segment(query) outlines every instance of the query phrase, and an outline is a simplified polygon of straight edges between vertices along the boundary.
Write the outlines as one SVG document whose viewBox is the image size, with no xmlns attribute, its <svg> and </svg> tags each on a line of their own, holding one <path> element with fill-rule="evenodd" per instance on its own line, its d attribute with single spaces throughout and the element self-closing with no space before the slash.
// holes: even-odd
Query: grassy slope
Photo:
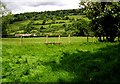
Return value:
<svg viewBox="0 0 120 84">
<path fill-rule="evenodd" d="M 19 27 L 22 27 L 26 25 L 31 21 L 29 20 L 24 21 L 14 22 L 14 23 L 9 25 L 9 30 L 7 31 L 11 31 L 13 32 L 10 34 L 15 34 L 13 33 L 20 31 L 24 31 L 19 29 L 21 28 Z"/>
<path fill-rule="evenodd" d="M 84 15 L 74 15 L 70 16 L 67 16 L 72 19 L 72 18 L 77 19 L 79 19 L 85 17 Z"/>
<path fill-rule="evenodd" d="M 2 62 L 3 77 L 2 81 L 5 82 L 32 82 L 68 82 L 83 81 L 85 82 L 90 81 L 94 82 L 99 81 L 107 81 L 118 82 L 120 73 L 119 71 L 120 67 L 119 68 L 120 61 L 119 57 L 120 55 L 118 51 L 120 50 L 120 45 L 117 43 L 105 43 L 93 42 L 85 43 L 86 39 L 84 38 L 85 37 L 81 38 L 75 37 L 77 38 L 71 38 L 71 44 L 67 44 L 67 39 L 63 38 L 60 40 L 64 40 L 65 44 L 59 45 L 48 45 L 48 46 L 41 43 L 44 43 L 44 38 L 37 38 L 39 39 L 33 38 L 34 39 L 29 38 L 25 38 L 24 40 L 24 44 L 20 45 L 19 43 L 19 39 L 3 39 L 3 47 L 2 51 L 3 53 Z M 58 40 L 54 38 L 50 38 L 51 42 L 53 40 Z"/>
<path fill-rule="evenodd" d="M 24 26 L 22 25 L 26 25 L 31 21 L 29 20 L 25 20 L 27 21 L 22 21 L 16 22 L 10 25 L 9 28 L 11 30 L 8 30 L 13 32 L 10 34 L 14 34 L 17 30 L 17 32 L 23 32 L 23 30 L 20 30 L 20 27 Z M 52 24 L 52 20 L 48 20 L 48 21 L 45 22 L 47 23 L 51 23 L 51 26 L 58 26 L 56 27 L 60 28 L 61 31 L 61 26 L 64 24 L 71 24 L 70 20 L 55 20 L 56 23 L 54 24 Z M 44 26 L 42 27 L 46 28 L 47 31 L 50 25 L 49 24 L 45 25 L 39 25 L 44 21 L 42 20 L 37 20 L 35 21 L 34 22 L 33 28 L 34 26 L 37 31 L 38 31 L 41 26 Z M 74 18 L 75 20 L 78 19 L 83 18 L 87 20 L 89 20 L 87 18 L 82 15 L 74 15 L 72 16 L 67 16 L 71 19 Z M 65 23 L 60 23 L 60 22 L 64 22 Z M 58 31 L 60 30 L 56 30 L 56 32 Z M 64 29 L 63 27 L 62 31 L 63 29 Z M 63 32 L 64 32 L 65 31 L 63 31 Z"/>
</svg>

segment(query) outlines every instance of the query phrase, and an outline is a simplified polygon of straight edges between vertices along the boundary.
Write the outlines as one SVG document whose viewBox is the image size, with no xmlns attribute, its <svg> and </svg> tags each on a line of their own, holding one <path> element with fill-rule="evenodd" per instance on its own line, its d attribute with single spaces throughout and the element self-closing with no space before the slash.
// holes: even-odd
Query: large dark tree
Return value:
<svg viewBox="0 0 120 84">
<path fill-rule="evenodd" d="M 120 28 L 119 22 L 120 18 L 120 2 L 81 2 L 81 5 L 83 5 L 87 16 L 92 20 L 91 25 L 92 25 L 92 29 L 94 32 L 96 36 L 98 36 L 100 41 L 102 41 L 101 37 L 104 36 L 106 36 L 106 41 L 112 42 L 112 40 L 113 42 L 118 33 L 118 29 Z"/>
</svg>

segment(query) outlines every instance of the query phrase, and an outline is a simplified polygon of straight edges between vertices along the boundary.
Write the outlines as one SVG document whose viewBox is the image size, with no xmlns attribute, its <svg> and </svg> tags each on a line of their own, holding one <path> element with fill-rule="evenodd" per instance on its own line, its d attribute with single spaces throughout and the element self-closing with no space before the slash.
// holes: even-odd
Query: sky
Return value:
<svg viewBox="0 0 120 84">
<path fill-rule="evenodd" d="M 9 10 L 14 14 L 22 13 L 27 12 L 34 12 L 49 11 L 47 10 L 51 11 L 56 10 L 71 9 L 75 9 L 79 8 L 79 4 L 80 0 L 1 0 L 6 6 L 8 10 Z"/>
</svg>

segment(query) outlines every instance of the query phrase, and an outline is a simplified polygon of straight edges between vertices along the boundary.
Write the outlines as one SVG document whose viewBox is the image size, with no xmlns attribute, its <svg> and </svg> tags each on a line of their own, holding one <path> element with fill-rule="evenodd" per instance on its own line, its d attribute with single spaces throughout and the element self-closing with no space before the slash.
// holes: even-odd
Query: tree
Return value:
<svg viewBox="0 0 120 84">
<path fill-rule="evenodd" d="M 63 18 L 66 20 L 69 20 L 69 17 L 67 16 Z"/>
<path fill-rule="evenodd" d="M 65 22 L 62 26 L 65 28 L 66 26 Z"/>
<path fill-rule="evenodd" d="M 0 6 L 2 10 L 0 10 L 0 16 L 2 16 L 2 37 L 7 37 L 9 29 L 8 29 L 9 24 L 13 22 L 13 16 L 12 13 L 6 8 L 6 5 L 2 3 L 0 0 Z M 1 18 L 1 17 L 0 18 Z"/>
<path fill-rule="evenodd" d="M 39 29 L 39 32 L 43 32 L 41 31 L 45 29 L 44 26 L 41 26 Z"/>
<path fill-rule="evenodd" d="M 80 31 L 76 33 L 76 34 L 80 36 L 84 36 L 87 35 L 90 30 L 89 27 L 90 20 L 87 18 L 83 18 L 79 19 L 79 20 L 74 22 L 73 25 L 75 25 L 75 27 Z"/>
<path fill-rule="evenodd" d="M 55 24 L 56 23 L 56 19 L 54 17 L 52 20 L 52 24 Z"/>
<path fill-rule="evenodd" d="M 26 27 L 25 25 L 24 33 L 30 33 L 30 31 L 34 28 L 32 27 L 33 23 L 33 20 L 31 20 L 27 25 Z"/>
<path fill-rule="evenodd" d="M 92 20 L 91 25 L 92 25 L 92 29 L 96 36 L 98 36 L 100 41 L 102 41 L 101 37 L 104 36 L 106 36 L 106 41 L 112 42 L 112 40 L 113 42 L 118 32 L 118 28 L 120 28 L 119 22 L 120 16 L 120 2 L 81 2 L 80 4 L 84 6 L 83 9 L 84 7 L 87 17 L 90 18 Z"/>
<path fill-rule="evenodd" d="M 0 17 L 3 16 L 8 15 L 6 14 L 11 14 L 10 10 L 7 9 L 5 4 L 0 1 Z"/>
<path fill-rule="evenodd" d="M 46 24 L 46 20 L 43 20 L 42 25 L 45 25 Z"/>
</svg>

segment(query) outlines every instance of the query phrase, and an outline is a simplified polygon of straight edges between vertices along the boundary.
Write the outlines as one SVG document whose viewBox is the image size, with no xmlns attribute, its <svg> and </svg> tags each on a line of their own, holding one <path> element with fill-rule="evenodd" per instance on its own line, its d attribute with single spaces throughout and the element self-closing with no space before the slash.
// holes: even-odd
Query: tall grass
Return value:
<svg viewBox="0 0 120 84">
<path fill-rule="evenodd" d="M 63 37 L 65 38 L 61 38 L 61 42 L 63 42 L 63 44 L 59 45 L 46 45 L 44 44 L 45 38 L 24 38 L 22 44 L 19 43 L 20 38 L 7 38 L 2 39 L 3 48 L 2 49 L 2 81 L 5 82 L 76 82 L 85 81 L 83 82 L 90 81 L 90 82 L 97 81 L 117 81 L 118 83 L 119 75 L 119 55 L 120 45 L 117 43 L 108 43 L 92 42 L 97 40 L 91 38 L 90 42 L 86 42 L 86 38 L 84 37 L 73 37 L 71 38 L 71 42 L 69 45 L 67 38 Z M 57 38 L 49 38 L 49 41 L 54 42 L 52 41 L 57 41 Z M 111 72 L 114 68 L 115 68 L 115 71 Z M 111 77 L 113 76 L 114 78 Z"/>
</svg>

